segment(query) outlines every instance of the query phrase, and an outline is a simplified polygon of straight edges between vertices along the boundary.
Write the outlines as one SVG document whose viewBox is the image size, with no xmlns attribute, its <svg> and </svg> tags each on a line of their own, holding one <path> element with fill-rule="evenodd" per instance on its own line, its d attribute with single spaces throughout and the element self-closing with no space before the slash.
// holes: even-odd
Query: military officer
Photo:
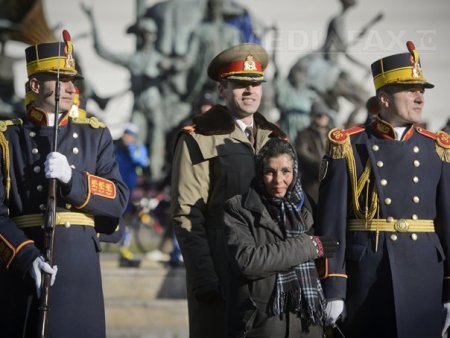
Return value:
<svg viewBox="0 0 450 338">
<path fill-rule="evenodd" d="M 261 46 L 250 43 L 235 46 L 220 53 L 208 65 L 208 75 L 213 80 L 219 82 L 219 92 L 226 105 L 215 105 L 208 111 L 194 118 L 194 125 L 187 127 L 179 134 L 174 155 L 172 174 L 172 203 L 171 208 L 173 225 L 178 239 L 186 267 L 189 316 L 189 331 L 192 338 L 213 337 L 226 337 L 225 299 L 228 285 L 227 275 L 228 265 L 224 237 L 224 203 L 228 198 L 246 191 L 255 173 L 255 155 L 271 137 L 287 138 L 285 134 L 277 127 L 265 119 L 258 111 L 261 100 L 264 70 L 268 62 L 268 54 Z"/>
<path fill-rule="evenodd" d="M 50 288 L 49 331 L 50 337 L 105 337 L 105 318 L 99 259 L 100 246 L 97 236 L 98 232 L 113 232 L 127 203 L 128 190 L 121 179 L 115 159 L 111 134 L 103 123 L 94 118 L 71 118 L 68 112 L 72 106 L 75 89 L 74 81 L 82 76 L 76 71 L 72 45 L 69 34 L 65 33 L 63 42 L 37 44 L 26 48 L 26 56 L 28 79 L 28 98 L 27 113 L 23 120 L 17 119 L 0 122 L 0 174 L 1 180 L 0 195 L 0 324 L 2 337 L 36 337 L 37 300 L 40 294 L 42 271 L 52 274 L 54 284 Z M 56 221 L 53 258 L 55 266 L 50 266 L 44 259 L 43 226 L 48 194 L 49 177 L 57 180 Z M 53 151 L 54 123 L 58 128 L 57 151 Z M 55 108 L 56 104 L 55 95 L 59 88 L 59 112 Z M 59 87 L 55 86 L 59 72 Z"/>
<path fill-rule="evenodd" d="M 422 71 L 419 54 L 412 42 L 407 42 L 408 52 L 389 56 L 374 62 L 371 67 L 380 109 L 378 117 L 368 126 L 331 130 L 329 134 L 330 148 L 322 163 L 317 233 L 336 237 L 341 244 L 335 257 L 329 260 L 323 287 L 328 300 L 327 309 L 330 324 L 335 324 L 339 317 L 345 337 L 392 337 L 407 338 L 441 337 L 444 309 L 448 309 L 450 280 L 447 248 L 450 242 L 450 137 L 444 132 L 433 133 L 414 125 L 421 121 L 425 90 L 434 86 L 426 81 Z"/>
</svg>

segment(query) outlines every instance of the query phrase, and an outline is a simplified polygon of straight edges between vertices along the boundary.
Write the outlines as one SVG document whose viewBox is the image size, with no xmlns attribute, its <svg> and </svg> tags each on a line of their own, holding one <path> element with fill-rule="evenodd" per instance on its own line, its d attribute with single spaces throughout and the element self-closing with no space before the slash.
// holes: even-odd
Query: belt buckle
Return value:
<svg viewBox="0 0 450 338">
<path fill-rule="evenodd" d="M 404 219 L 399 219 L 401 220 L 397 220 L 394 225 L 394 229 L 398 232 L 408 232 L 409 228 L 409 223 Z"/>
</svg>

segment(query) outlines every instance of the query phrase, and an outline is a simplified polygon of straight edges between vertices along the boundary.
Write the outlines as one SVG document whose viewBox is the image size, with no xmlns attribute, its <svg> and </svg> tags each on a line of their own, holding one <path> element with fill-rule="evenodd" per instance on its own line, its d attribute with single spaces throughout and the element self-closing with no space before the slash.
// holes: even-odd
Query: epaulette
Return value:
<svg viewBox="0 0 450 338">
<path fill-rule="evenodd" d="M 71 118 L 74 124 L 88 124 L 93 128 L 95 129 L 100 128 L 105 128 L 106 126 L 103 122 L 99 121 L 96 117 L 73 117 L 75 118 Z"/>
<path fill-rule="evenodd" d="M 417 130 L 419 133 L 425 136 L 435 140 L 436 144 L 436 151 L 441 160 L 445 162 L 450 163 L 450 135 L 447 133 L 443 131 L 439 131 L 436 133 L 434 133 L 425 129 L 419 127 Z"/>
<path fill-rule="evenodd" d="M 182 130 L 182 131 L 190 134 L 195 132 L 195 125 L 193 124 L 191 125 L 184 126 L 181 130 Z"/>
<path fill-rule="evenodd" d="M 16 118 L 18 119 L 4 120 L 0 121 L 0 132 L 3 132 L 7 130 L 8 126 L 17 125 L 22 125 L 23 123 L 23 122 L 20 118 Z"/>
<path fill-rule="evenodd" d="M 335 144 L 342 144 L 346 142 L 349 137 L 350 136 L 361 132 L 365 130 L 365 128 L 356 126 L 348 129 L 344 129 L 336 128 L 333 129 L 329 132 L 328 137 L 330 141 L 331 142 Z"/>
<path fill-rule="evenodd" d="M 359 127 L 351 127 L 353 128 L 345 129 L 335 128 L 331 130 L 328 134 L 328 138 L 330 142 L 328 155 L 333 159 L 337 159 L 344 158 L 346 153 L 351 147 L 349 140 L 350 140 L 350 136 L 361 132 L 365 130 L 365 128 Z"/>
</svg>

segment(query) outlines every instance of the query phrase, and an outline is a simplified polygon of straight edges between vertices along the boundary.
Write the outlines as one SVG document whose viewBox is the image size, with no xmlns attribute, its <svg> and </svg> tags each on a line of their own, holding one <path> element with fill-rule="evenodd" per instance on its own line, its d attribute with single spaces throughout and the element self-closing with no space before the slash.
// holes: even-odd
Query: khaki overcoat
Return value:
<svg viewBox="0 0 450 338">
<path fill-rule="evenodd" d="M 287 137 L 277 126 L 267 121 L 260 113 L 254 113 L 254 123 L 257 127 L 255 148 L 251 145 L 244 133 L 237 125 L 230 112 L 224 106 L 216 105 L 209 111 L 195 118 L 193 126 L 185 128 L 178 136 L 173 161 L 171 207 L 173 225 L 181 248 L 186 268 L 190 334 L 192 338 L 210 337 L 213 331 L 215 337 L 226 337 L 225 301 L 199 302 L 194 294 L 204 291 L 219 289 L 222 297 L 226 300 L 228 283 L 227 277 L 229 265 L 226 253 L 224 234 L 224 203 L 228 199 L 247 190 L 255 173 L 255 155 L 270 137 Z"/>
</svg>

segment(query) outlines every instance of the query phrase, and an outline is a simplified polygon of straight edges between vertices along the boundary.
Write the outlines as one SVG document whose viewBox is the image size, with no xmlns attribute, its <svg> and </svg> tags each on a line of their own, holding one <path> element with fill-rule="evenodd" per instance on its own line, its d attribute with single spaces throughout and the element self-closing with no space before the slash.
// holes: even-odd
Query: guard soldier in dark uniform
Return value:
<svg viewBox="0 0 450 338">
<path fill-rule="evenodd" d="M 380 105 L 379 115 L 370 125 L 343 130 L 335 128 L 329 132 L 330 148 L 322 163 L 318 222 L 316 230 L 319 235 L 328 235 L 338 239 L 340 243 L 336 257 L 329 260 L 323 286 L 328 301 L 327 310 L 330 324 L 338 323 L 346 338 L 394 337 L 403 338 L 438 338 L 448 326 L 444 312 L 449 306 L 450 266 L 446 258 L 450 241 L 450 137 L 444 132 L 433 133 L 416 126 L 421 120 L 425 89 L 434 87 L 423 76 L 419 55 L 412 42 L 407 42 L 408 52 L 389 56 L 376 61 L 371 65 L 377 95 Z"/>
<path fill-rule="evenodd" d="M 82 76 L 76 72 L 73 56 L 73 46 L 67 33 L 65 42 L 43 43 L 26 48 L 29 104 L 25 118 L 0 122 L 0 222 L 0 336 L 9 338 L 24 337 L 36 337 L 37 302 L 43 270 L 51 274 L 54 282 L 50 288 L 49 331 L 50 337 L 105 337 L 105 317 L 99 258 L 100 247 L 97 234 L 101 232 L 113 233 L 127 204 L 128 189 L 121 179 L 115 159 L 111 134 L 103 123 L 94 118 L 73 118 L 68 115 L 75 92 L 74 80 Z M 54 267 L 43 260 L 43 225 L 47 202 L 48 178 L 57 179 L 56 222 L 54 245 Z M 58 71 L 60 80 L 60 94 L 58 118 L 58 135 L 57 152 L 52 152 L 55 116 L 55 91 Z"/>
</svg>

